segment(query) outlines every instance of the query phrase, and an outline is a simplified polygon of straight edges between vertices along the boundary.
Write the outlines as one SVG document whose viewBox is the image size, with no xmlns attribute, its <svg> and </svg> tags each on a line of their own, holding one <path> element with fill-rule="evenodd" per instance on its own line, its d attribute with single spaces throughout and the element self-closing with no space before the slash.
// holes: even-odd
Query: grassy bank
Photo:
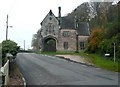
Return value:
<svg viewBox="0 0 120 87">
<path fill-rule="evenodd" d="M 71 52 L 36 52 L 37 54 L 41 54 L 54 55 L 59 55 L 57 54 L 62 55 L 79 55 L 79 53 Z"/>
<path fill-rule="evenodd" d="M 94 64 L 95 66 L 100 67 L 104 69 L 113 71 L 120 72 L 119 66 L 117 65 L 120 65 L 120 62 L 116 61 L 114 64 L 114 61 L 109 59 L 110 58 L 106 58 L 102 56 L 101 56 L 98 54 L 93 54 L 81 52 L 80 53 L 70 52 L 38 52 L 36 53 L 41 54 L 54 55 L 59 55 L 57 54 L 62 55 L 75 55 L 84 56 L 87 61 Z"/>
<path fill-rule="evenodd" d="M 81 56 L 83 56 L 87 57 L 89 62 L 93 63 L 95 66 L 100 67 L 104 69 L 110 70 L 113 71 L 120 72 L 120 67 L 119 69 L 120 62 L 116 61 L 115 63 L 113 60 L 111 60 L 108 58 L 101 56 L 98 54 L 94 54 L 84 53 L 80 53 Z"/>
</svg>

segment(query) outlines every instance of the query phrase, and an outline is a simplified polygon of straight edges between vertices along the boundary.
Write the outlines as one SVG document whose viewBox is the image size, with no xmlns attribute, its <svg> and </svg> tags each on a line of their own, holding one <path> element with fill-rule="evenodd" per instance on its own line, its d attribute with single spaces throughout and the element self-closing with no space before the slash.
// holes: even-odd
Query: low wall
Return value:
<svg viewBox="0 0 120 87">
<path fill-rule="evenodd" d="M 2 71 L 5 76 L 5 80 L 4 85 L 7 85 L 9 81 L 9 60 L 7 60 L 7 61 L 3 67 L 2 66 Z"/>
</svg>

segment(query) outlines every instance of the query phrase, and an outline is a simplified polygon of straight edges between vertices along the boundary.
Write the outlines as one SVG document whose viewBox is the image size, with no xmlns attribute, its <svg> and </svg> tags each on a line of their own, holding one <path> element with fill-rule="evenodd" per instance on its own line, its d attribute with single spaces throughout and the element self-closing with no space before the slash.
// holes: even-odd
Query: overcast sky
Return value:
<svg viewBox="0 0 120 87">
<path fill-rule="evenodd" d="M 58 6 L 61 6 L 61 12 L 62 16 L 63 16 L 71 12 L 78 6 L 82 3 L 90 0 L 0 0 L 0 42 L 1 42 L 6 39 L 6 35 L 5 37 L 6 31 L 6 21 L 7 13 L 9 16 L 9 24 L 7 25 L 12 26 L 14 27 L 12 28 L 9 27 L 8 38 L 9 39 L 14 41 L 18 43 L 18 45 L 22 47 L 21 48 L 25 47 L 23 45 L 24 39 L 26 42 L 26 49 L 31 48 L 31 42 L 33 34 L 35 34 L 40 27 L 40 22 L 42 21 L 49 11 L 51 9 L 55 15 L 56 16 L 58 16 Z"/>
</svg>

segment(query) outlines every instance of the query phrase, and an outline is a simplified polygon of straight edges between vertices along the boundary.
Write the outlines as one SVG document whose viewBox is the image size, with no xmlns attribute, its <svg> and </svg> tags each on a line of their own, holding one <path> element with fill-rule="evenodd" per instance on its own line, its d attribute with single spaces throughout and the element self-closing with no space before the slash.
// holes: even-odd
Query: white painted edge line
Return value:
<svg viewBox="0 0 120 87">
<path fill-rule="evenodd" d="M 24 83 L 24 87 L 26 87 L 26 81 L 24 77 L 22 77 L 22 79 Z"/>
</svg>

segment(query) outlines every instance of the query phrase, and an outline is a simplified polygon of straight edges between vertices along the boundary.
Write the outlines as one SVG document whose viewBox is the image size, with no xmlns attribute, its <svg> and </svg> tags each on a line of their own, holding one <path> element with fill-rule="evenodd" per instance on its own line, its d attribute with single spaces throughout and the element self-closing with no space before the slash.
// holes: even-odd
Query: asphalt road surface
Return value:
<svg viewBox="0 0 120 87">
<path fill-rule="evenodd" d="M 26 84 L 29 85 L 118 85 L 118 73 L 116 72 L 107 71 L 102 69 L 88 66 L 76 63 L 71 62 L 63 59 L 61 59 L 57 57 L 45 55 L 40 54 L 28 53 L 19 53 L 17 56 L 16 61 L 26 81 Z"/>
</svg>

